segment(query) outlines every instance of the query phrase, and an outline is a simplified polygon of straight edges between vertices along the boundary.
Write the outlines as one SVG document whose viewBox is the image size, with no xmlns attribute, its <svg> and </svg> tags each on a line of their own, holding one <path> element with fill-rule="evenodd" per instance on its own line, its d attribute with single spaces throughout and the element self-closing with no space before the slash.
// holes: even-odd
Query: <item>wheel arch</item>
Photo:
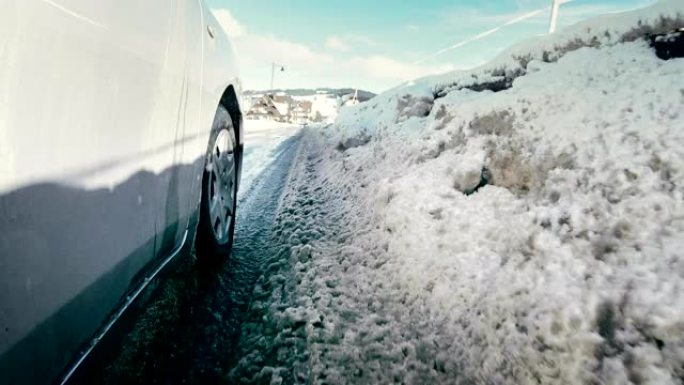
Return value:
<svg viewBox="0 0 684 385">
<path fill-rule="evenodd" d="M 231 117 L 234 129 L 236 130 L 236 136 L 238 139 L 238 145 L 242 145 L 242 113 L 240 108 L 239 101 L 233 85 L 229 85 L 223 93 L 220 100 L 220 104 L 227 109 Z"/>
<path fill-rule="evenodd" d="M 233 85 L 231 83 L 224 91 L 219 102 L 223 107 L 227 109 L 230 115 L 236 135 L 238 156 L 237 155 L 238 175 L 238 181 L 240 180 L 242 167 L 243 141 L 243 118 L 238 96 Z"/>
</svg>

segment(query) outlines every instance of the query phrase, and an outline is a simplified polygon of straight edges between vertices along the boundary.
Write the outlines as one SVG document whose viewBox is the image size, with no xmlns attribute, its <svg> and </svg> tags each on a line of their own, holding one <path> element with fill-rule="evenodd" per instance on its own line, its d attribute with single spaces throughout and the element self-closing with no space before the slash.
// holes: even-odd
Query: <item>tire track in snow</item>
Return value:
<svg viewBox="0 0 684 385">
<path fill-rule="evenodd" d="M 443 326 L 439 320 L 424 316 L 431 311 L 426 305 L 406 298 L 403 291 L 393 283 L 391 261 L 384 244 L 378 243 L 373 233 L 385 230 L 373 228 L 355 197 L 365 182 L 341 183 L 337 178 L 343 170 L 326 169 L 323 158 L 345 156 L 324 148 L 316 133 L 305 131 L 298 159 L 276 220 L 283 258 L 270 267 L 276 271 L 257 280 L 254 298 L 243 326 L 237 349 L 241 358 L 228 376 L 229 384 L 352 384 L 419 383 L 452 383 L 457 370 L 439 350 L 444 344 L 435 337 Z"/>
<path fill-rule="evenodd" d="M 203 383 L 223 383 L 227 372 L 239 358 L 235 350 L 240 328 L 251 300 L 254 284 L 260 276 L 269 275 L 273 270 L 268 267 L 283 257 L 278 244 L 274 243 L 274 223 L 284 189 L 299 146 L 300 136 L 298 135 L 283 142 L 276 150 L 275 160 L 261 174 L 239 201 L 234 245 L 231 258 L 221 268 L 217 275 L 200 271 L 187 257 L 176 272 L 153 293 L 150 303 L 138 320 L 111 364 L 94 375 L 98 382 L 137 384 Z"/>
</svg>

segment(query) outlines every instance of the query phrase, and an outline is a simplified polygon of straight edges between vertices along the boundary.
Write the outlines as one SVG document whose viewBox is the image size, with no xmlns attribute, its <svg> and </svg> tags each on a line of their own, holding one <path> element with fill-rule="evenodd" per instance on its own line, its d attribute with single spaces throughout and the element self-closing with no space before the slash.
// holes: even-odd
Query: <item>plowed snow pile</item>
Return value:
<svg viewBox="0 0 684 385">
<path fill-rule="evenodd" d="M 291 190 L 282 202 L 281 238 L 293 246 L 287 262 L 273 268 L 281 273 L 259 283 L 260 299 L 253 305 L 254 319 L 240 344 L 250 354 L 232 374 L 243 380 L 266 376 L 277 383 L 432 383 L 547 384 L 590 383 L 681 384 L 684 379 L 684 59 L 659 60 L 644 36 L 683 26 L 684 1 L 663 1 L 647 9 L 581 24 L 561 33 L 511 49 L 494 62 L 479 69 L 427 79 L 391 91 L 342 113 L 333 126 L 305 131 L 300 156 L 300 169 L 293 172 Z"/>
</svg>

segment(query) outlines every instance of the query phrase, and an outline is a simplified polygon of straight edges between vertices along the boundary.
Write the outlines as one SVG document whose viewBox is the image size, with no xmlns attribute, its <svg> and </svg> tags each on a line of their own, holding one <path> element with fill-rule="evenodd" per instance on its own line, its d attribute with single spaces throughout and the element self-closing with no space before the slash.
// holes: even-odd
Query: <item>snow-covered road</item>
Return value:
<svg viewBox="0 0 684 385">
<path fill-rule="evenodd" d="M 243 198 L 250 190 L 255 178 L 278 156 L 278 146 L 285 140 L 296 134 L 301 128 L 297 125 L 286 123 L 281 123 L 268 120 L 244 120 L 244 132 L 245 148 L 243 156 L 243 168 L 239 193 L 239 197 Z"/>
<path fill-rule="evenodd" d="M 684 379 L 684 133 L 684 59 L 660 60 L 654 53 L 646 37 L 684 25 L 684 2 L 665 0 L 642 11 L 609 16 L 512 49 L 490 65 L 403 85 L 354 108 L 343 110 L 334 125 L 306 128 L 258 127 L 248 132 L 234 253 L 218 277 L 208 278 L 188 267 L 173 278 L 136 328 L 106 376 L 110 383 L 347 384 L 681 384 Z"/>
</svg>

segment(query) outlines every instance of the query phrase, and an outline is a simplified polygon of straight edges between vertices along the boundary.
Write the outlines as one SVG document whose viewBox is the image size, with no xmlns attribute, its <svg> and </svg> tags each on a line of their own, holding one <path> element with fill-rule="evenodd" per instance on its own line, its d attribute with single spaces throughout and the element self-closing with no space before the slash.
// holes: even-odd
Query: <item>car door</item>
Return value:
<svg viewBox="0 0 684 385">
<path fill-rule="evenodd" d="M 169 160 L 174 166 L 160 174 L 157 195 L 157 201 L 163 204 L 158 207 L 156 221 L 157 240 L 156 247 L 157 258 L 164 258 L 181 245 L 185 235 L 189 219 L 197 206 L 199 196 L 195 187 L 199 185 L 201 173 L 197 164 L 203 163 L 207 143 L 202 131 L 208 131 L 210 127 L 203 130 L 200 125 L 202 82 L 202 64 L 203 36 L 207 32 L 203 29 L 200 0 L 176 0 L 172 3 L 171 18 L 171 28 L 169 32 L 166 64 L 171 70 L 168 75 L 178 78 L 169 79 L 167 85 L 174 90 L 169 92 L 170 104 L 177 103 L 171 114 L 160 118 L 166 120 L 168 141 L 174 143 L 174 152 L 168 154 Z"/>
<path fill-rule="evenodd" d="M 122 300 L 141 270 L 152 262 L 156 251 L 162 251 L 157 235 L 168 216 L 179 216 L 168 202 L 173 186 L 183 186 L 181 173 L 175 183 L 172 177 L 182 158 L 178 111 L 193 91 L 187 81 L 181 49 L 171 47 L 179 10 L 191 0 L 4 0 L 0 5 L 0 286 L 0 383 L 44 383 L 58 373 Z"/>
</svg>

